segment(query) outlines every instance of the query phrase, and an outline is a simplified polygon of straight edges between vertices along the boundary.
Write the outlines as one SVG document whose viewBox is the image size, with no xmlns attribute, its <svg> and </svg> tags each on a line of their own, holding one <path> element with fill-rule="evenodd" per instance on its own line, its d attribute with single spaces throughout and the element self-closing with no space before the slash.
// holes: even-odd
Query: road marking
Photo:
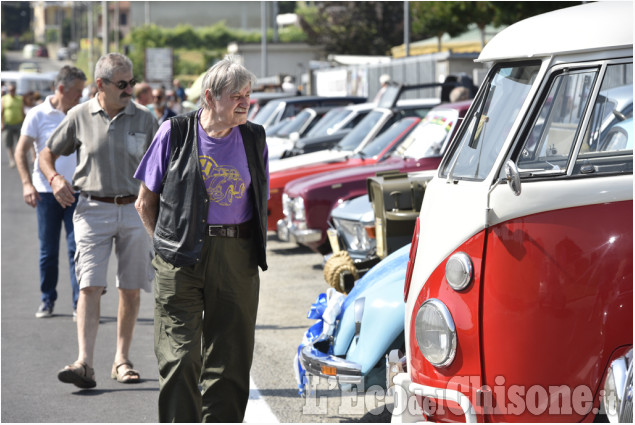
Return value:
<svg viewBox="0 0 635 425">
<path fill-rule="evenodd" d="M 279 423 L 277 418 L 261 395 L 252 378 L 250 376 L 250 389 L 249 398 L 243 422 L 246 423 Z"/>
</svg>

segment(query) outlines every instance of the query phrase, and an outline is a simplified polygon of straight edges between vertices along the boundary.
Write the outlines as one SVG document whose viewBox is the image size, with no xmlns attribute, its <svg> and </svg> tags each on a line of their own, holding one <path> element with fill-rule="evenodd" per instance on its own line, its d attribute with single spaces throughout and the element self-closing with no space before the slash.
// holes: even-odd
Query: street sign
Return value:
<svg viewBox="0 0 635 425">
<path fill-rule="evenodd" d="M 173 53 L 171 48 L 146 48 L 145 61 L 145 80 L 149 83 L 162 84 L 166 86 L 166 88 L 172 86 L 173 76 Z"/>
</svg>

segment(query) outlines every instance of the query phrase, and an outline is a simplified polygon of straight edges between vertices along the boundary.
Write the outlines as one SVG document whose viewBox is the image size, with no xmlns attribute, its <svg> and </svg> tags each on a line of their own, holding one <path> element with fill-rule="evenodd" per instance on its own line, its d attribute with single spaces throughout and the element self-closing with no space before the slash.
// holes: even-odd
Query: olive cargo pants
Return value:
<svg viewBox="0 0 635 425">
<path fill-rule="evenodd" d="M 159 422 L 242 422 L 249 396 L 249 378 L 253 355 L 255 327 L 259 293 L 259 280 L 256 249 L 253 238 L 206 237 L 200 262 L 193 266 L 176 268 L 156 255 L 153 264 L 155 271 L 155 352 L 158 361 L 160 378 L 159 407 Z"/>
</svg>

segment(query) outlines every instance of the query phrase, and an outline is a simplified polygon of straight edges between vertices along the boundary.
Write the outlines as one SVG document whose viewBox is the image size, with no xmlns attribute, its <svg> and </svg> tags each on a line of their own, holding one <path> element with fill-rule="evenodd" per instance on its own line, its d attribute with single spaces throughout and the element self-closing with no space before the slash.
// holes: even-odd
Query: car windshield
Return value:
<svg viewBox="0 0 635 425">
<path fill-rule="evenodd" d="M 361 157 L 373 157 L 379 154 L 395 140 L 395 139 L 404 137 L 403 133 L 408 129 L 408 133 L 412 130 L 413 124 L 416 120 L 416 118 L 405 118 L 393 124 L 393 125 L 370 141 L 359 153 Z"/>
<path fill-rule="evenodd" d="M 353 130 L 349 133 L 336 145 L 336 149 L 344 151 L 351 151 L 355 150 L 369 133 L 373 127 L 377 124 L 385 113 L 385 110 L 373 110 L 361 121 L 355 126 Z"/>
<path fill-rule="evenodd" d="M 431 111 L 421 123 L 417 126 L 397 149 L 395 154 L 405 157 L 418 159 L 428 157 L 440 156 L 445 148 L 452 132 L 452 128 L 456 125 L 458 118 L 458 111 L 453 109 L 444 110 Z"/>
<path fill-rule="evenodd" d="M 270 134 L 280 137 L 287 138 L 291 133 L 300 131 L 301 128 L 312 118 L 313 114 L 309 110 L 305 109 L 298 114 L 294 117 L 284 121 L 282 125 L 278 128 L 276 132 Z M 266 133 L 269 134 L 269 132 Z"/>
<path fill-rule="evenodd" d="M 265 129 L 267 136 L 275 136 L 277 137 L 280 130 L 291 122 L 292 118 L 288 118 L 280 121 L 270 126 Z"/>
<path fill-rule="evenodd" d="M 483 180 L 488 175 L 492 168 L 503 144 L 507 137 L 534 82 L 540 67 L 539 63 L 525 64 L 516 65 L 501 65 L 494 70 L 488 80 L 484 82 L 483 91 L 468 117 L 459 140 L 454 150 L 442 168 L 440 175 L 444 177 L 449 176 L 455 179 L 466 179 Z"/>
<path fill-rule="evenodd" d="M 307 138 L 312 137 L 321 137 L 330 135 L 339 129 L 339 124 L 345 120 L 353 111 L 349 109 L 341 108 L 336 108 L 327 112 L 318 122 L 306 135 Z"/>
<path fill-rule="evenodd" d="M 267 125 L 271 121 L 273 116 L 275 116 L 282 101 L 270 101 L 261 109 L 259 111 L 256 115 L 253 120 L 254 123 L 262 125 Z"/>
</svg>

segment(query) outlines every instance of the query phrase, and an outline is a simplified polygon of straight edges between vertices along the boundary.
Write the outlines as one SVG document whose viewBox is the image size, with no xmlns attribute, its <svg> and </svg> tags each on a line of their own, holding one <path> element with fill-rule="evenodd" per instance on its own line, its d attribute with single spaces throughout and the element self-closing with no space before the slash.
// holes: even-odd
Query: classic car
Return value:
<svg viewBox="0 0 635 425">
<path fill-rule="evenodd" d="M 376 107 L 376 103 L 361 103 L 337 108 L 330 111 L 326 114 L 323 120 L 306 134 L 306 136 L 294 141 L 292 146 L 283 153 L 280 157 L 284 158 L 327 149 L 332 148 L 345 136 L 372 110 Z"/>
<path fill-rule="evenodd" d="M 248 112 L 248 120 L 253 122 L 253 119 L 262 108 L 269 102 L 273 100 L 283 98 L 294 97 L 294 95 L 288 93 L 280 92 L 252 92 L 250 96 L 250 106 Z"/>
<path fill-rule="evenodd" d="M 295 116 L 303 109 L 307 107 L 332 106 L 342 106 L 346 105 L 366 102 L 366 98 L 355 96 L 340 96 L 336 97 L 322 96 L 294 96 L 270 100 L 265 106 L 261 108 L 251 121 L 262 126 L 266 129 L 271 126 L 289 117 Z"/>
<path fill-rule="evenodd" d="M 317 126 L 324 116 L 335 107 L 329 106 L 323 106 L 321 107 L 308 107 L 304 109 L 295 116 L 280 122 L 281 125 L 274 130 L 274 126 L 266 130 L 267 136 L 267 142 L 270 161 L 280 158 L 283 152 L 291 148 L 295 142 L 301 137 Z"/>
<path fill-rule="evenodd" d="M 328 284 L 337 290 L 346 293 L 350 290 L 355 280 L 388 255 L 411 242 L 413 233 L 427 185 L 434 175 L 436 170 L 426 170 L 407 173 L 387 172 L 367 179 L 368 194 L 341 203 L 331 211 L 331 227 L 327 232 L 334 255 L 325 255 L 324 276 Z"/>
<path fill-rule="evenodd" d="M 403 287 L 410 245 L 407 245 L 386 258 L 374 267 L 358 281 L 348 295 L 333 292 L 332 288 L 325 294 L 321 294 L 309 312 L 308 318 L 318 320 L 306 333 L 296 355 L 294 365 L 300 396 L 311 391 L 311 377 L 335 379 L 339 385 L 347 388 L 353 386 L 359 391 L 364 391 L 374 385 L 386 387 L 386 365 L 385 356 L 393 349 L 404 350 L 403 327 L 404 304 L 402 296 Z"/>
<path fill-rule="evenodd" d="M 368 193 L 366 179 L 382 172 L 395 171 L 406 172 L 432 169 L 436 169 L 449 141 L 454 133 L 457 124 L 462 118 L 471 104 L 470 100 L 449 104 L 442 104 L 432 109 L 396 150 L 393 154 L 374 165 L 368 165 L 311 175 L 288 183 L 283 194 L 285 216 L 277 224 L 278 236 L 283 240 L 293 240 L 323 254 L 329 253 L 331 249 L 327 239 L 328 223 L 332 209 L 342 202 Z"/>
<path fill-rule="evenodd" d="M 438 105 L 439 101 L 434 99 L 416 99 L 399 102 L 395 108 L 375 108 L 349 133 L 332 149 L 271 161 L 269 166 L 270 176 L 270 198 L 268 204 L 268 226 L 269 230 L 275 230 L 277 221 L 284 217 L 282 206 L 282 195 L 285 185 L 290 181 L 313 174 L 366 164 L 373 164 L 384 158 L 385 154 L 397 147 L 389 140 L 381 139 L 384 144 L 374 156 L 368 156 L 363 150 L 375 137 L 403 118 L 410 117 L 423 118 L 433 107 Z"/>
<path fill-rule="evenodd" d="M 633 2 L 596 2 L 566 8 L 529 18 L 505 28 L 484 47 L 477 60 L 491 65 L 472 106 L 426 191 L 412 245 L 404 287 L 406 370 L 391 377 L 395 395 L 393 422 L 434 421 L 463 422 L 554 422 L 633 421 L 633 164 L 632 121 L 627 131 L 618 127 L 630 118 L 616 108 L 610 89 L 628 85 L 631 105 L 633 92 Z"/>
</svg>

